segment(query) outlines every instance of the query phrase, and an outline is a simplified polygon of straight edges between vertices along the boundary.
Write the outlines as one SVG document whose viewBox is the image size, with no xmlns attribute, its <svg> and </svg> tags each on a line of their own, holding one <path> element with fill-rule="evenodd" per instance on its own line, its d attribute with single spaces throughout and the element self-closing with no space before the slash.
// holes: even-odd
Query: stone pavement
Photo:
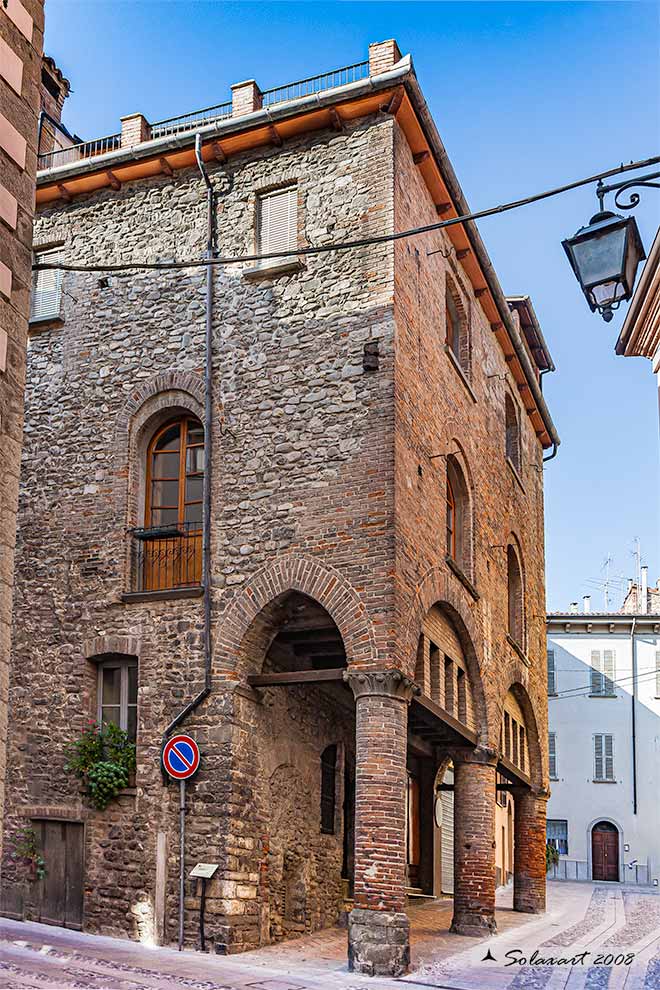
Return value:
<svg viewBox="0 0 660 990">
<path fill-rule="evenodd" d="M 412 990 L 422 986 L 462 990 L 660 990 L 660 898 L 654 888 L 627 888 L 614 884 L 548 883 L 548 912 L 542 916 L 519 915 L 511 910 L 512 889 L 498 891 L 498 935 L 483 940 L 450 935 L 451 899 L 421 901 L 410 906 L 413 972 L 401 980 L 370 979 L 346 972 L 346 932 L 338 928 L 229 958 L 145 946 L 121 940 L 86 935 L 48 926 L 0 919 L 0 990 L 19 988 L 38 990 L 158 990 L 336 990 Z M 489 951 L 494 960 L 483 959 Z"/>
</svg>

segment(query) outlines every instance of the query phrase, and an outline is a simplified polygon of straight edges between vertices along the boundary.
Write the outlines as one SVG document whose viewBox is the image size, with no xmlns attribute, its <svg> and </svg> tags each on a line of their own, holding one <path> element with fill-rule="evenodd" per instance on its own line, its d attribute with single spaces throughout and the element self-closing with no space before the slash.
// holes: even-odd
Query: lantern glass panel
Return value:
<svg viewBox="0 0 660 990">
<path fill-rule="evenodd" d="M 626 291 L 624 283 L 613 281 L 609 281 L 592 287 L 590 291 L 597 306 L 605 306 L 625 297 Z"/>
<path fill-rule="evenodd" d="M 593 234 L 587 239 L 573 243 L 572 248 L 576 264 L 582 284 L 586 287 L 595 285 L 596 283 L 617 282 L 623 274 L 626 237 L 627 232 L 625 226 L 614 230 L 605 230 L 599 235 Z"/>
</svg>

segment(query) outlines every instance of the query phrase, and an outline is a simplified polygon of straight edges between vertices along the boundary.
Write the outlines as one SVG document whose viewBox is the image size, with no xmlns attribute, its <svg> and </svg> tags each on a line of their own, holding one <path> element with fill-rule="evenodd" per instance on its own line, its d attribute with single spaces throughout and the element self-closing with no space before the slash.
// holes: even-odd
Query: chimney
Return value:
<svg viewBox="0 0 660 990">
<path fill-rule="evenodd" d="M 396 41 L 392 38 L 385 41 L 377 43 L 373 43 L 369 45 L 369 76 L 376 76 L 391 69 L 400 61 L 402 56 Z"/>
<path fill-rule="evenodd" d="M 583 613 L 590 613 L 591 609 L 591 595 L 584 595 L 583 598 Z"/>
<path fill-rule="evenodd" d="M 578 602 L 571 602 L 569 606 L 569 613 L 572 614 L 577 614 L 578 612 Z"/>
<path fill-rule="evenodd" d="M 639 612 L 642 614 L 647 614 L 648 610 L 648 566 L 645 565 L 641 567 L 641 590 L 639 606 Z"/>
<path fill-rule="evenodd" d="M 632 590 L 633 586 L 633 579 L 629 577 L 628 582 L 627 591 L 628 595 Z"/>
<path fill-rule="evenodd" d="M 44 55 L 42 61 L 40 91 L 40 108 L 58 123 L 61 123 L 61 118 L 63 105 L 70 92 L 70 84 L 51 57 Z M 48 153 L 61 146 L 61 135 L 50 121 L 46 120 L 43 126 L 41 146 L 38 150 L 41 154 Z"/>
</svg>

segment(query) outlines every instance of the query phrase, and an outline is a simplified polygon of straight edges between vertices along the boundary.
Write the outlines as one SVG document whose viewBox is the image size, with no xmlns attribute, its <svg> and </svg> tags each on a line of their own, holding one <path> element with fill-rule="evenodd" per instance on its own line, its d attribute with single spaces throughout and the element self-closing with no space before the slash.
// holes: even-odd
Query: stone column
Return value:
<svg viewBox="0 0 660 990">
<path fill-rule="evenodd" d="M 514 910 L 526 913 L 540 913 L 545 912 L 546 872 L 545 848 L 546 844 L 546 808 L 548 796 L 531 790 L 514 791 L 514 883 L 513 902 Z"/>
<path fill-rule="evenodd" d="M 495 910 L 495 845 L 496 755 L 490 751 L 478 750 L 455 754 L 454 761 L 454 910 L 451 931 L 461 935 L 479 936 L 496 931 Z"/>
<path fill-rule="evenodd" d="M 410 958 L 408 918 L 405 913 L 405 868 L 407 709 L 413 694 L 419 690 L 411 680 L 396 670 L 380 671 L 347 671 L 344 676 L 353 689 L 356 702 L 355 884 L 355 907 L 349 918 L 349 970 L 371 975 L 399 976 L 407 970 Z"/>
</svg>

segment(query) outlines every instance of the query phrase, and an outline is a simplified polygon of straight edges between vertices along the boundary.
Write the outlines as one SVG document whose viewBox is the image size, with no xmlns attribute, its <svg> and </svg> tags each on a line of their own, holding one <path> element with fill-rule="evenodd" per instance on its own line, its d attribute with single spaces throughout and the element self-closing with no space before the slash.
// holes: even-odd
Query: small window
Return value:
<svg viewBox="0 0 660 990">
<path fill-rule="evenodd" d="M 445 297 L 446 323 L 446 343 L 458 361 L 462 364 L 461 357 L 461 320 L 457 305 L 450 290 L 447 287 Z"/>
<path fill-rule="evenodd" d="M 334 834 L 335 830 L 336 775 L 337 745 L 329 745 L 323 752 L 321 756 L 321 832 L 325 834 Z"/>
<path fill-rule="evenodd" d="M 591 694 L 597 696 L 613 696 L 615 693 L 614 680 L 615 682 L 615 650 L 609 650 L 599 651 L 597 650 L 591 650 Z"/>
<path fill-rule="evenodd" d="M 505 398 L 505 432 L 506 456 L 519 473 L 521 468 L 520 441 L 520 429 L 518 413 L 515 405 L 510 395 L 508 393 Z"/>
<path fill-rule="evenodd" d="M 285 251 L 297 248 L 298 242 L 297 190 L 295 186 L 262 194 L 258 199 L 258 236 L 257 251 L 265 254 Z M 266 259 L 260 263 L 265 266 L 289 260 L 295 260 L 295 256 L 276 259 Z"/>
<path fill-rule="evenodd" d="M 547 691 L 548 695 L 557 695 L 557 683 L 555 663 L 555 653 L 553 649 L 548 649 L 547 654 Z"/>
<path fill-rule="evenodd" d="M 549 732 L 549 777 L 555 780 L 559 779 L 558 778 L 557 747 L 556 738 L 556 732 Z"/>
<path fill-rule="evenodd" d="M 30 311 L 30 320 L 35 322 L 41 320 L 56 319 L 60 316 L 62 272 L 58 268 L 32 272 L 32 285 Z M 60 261 L 60 248 L 34 252 L 34 258 L 35 264 L 47 263 L 51 264 Z"/>
<path fill-rule="evenodd" d="M 546 832 L 547 842 L 555 847 L 560 855 L 568 855 L 568 824 L 566 820 L 554 820 L 548 819 L 546 825 Z"/>
<path fill-rule="evenodd" d="M 520 648 L 524 649 L 523 597 L 522 574 L 517 552 L 513 545 L 509 544 L 507 548 L 508 609 L 508 627 L 510 636 Z"/>
<path fill-rule="evenodd" d="M 468 489 L 463 472 L 459 463 L 454 456 L 449 456 L 447 460 L 446 473 L 446 554 L 469 576 L 471 572 L 471 521 Z"/>
<path fill-rule="evenodd" d="M 613 748 L 613 736 L 609 734 L 596 734 L 594 737 L 594 780 L 599 781 L 614 781 Z"/>
<path fill-rule="evenodd" d="M 113 723 L 125 731 L 132 742 L 136 742 L 137 720 L 137 660 L 116 660 L 105 662 L 99 665 L 98 678 L 98 722 Z"/>
</svg>

